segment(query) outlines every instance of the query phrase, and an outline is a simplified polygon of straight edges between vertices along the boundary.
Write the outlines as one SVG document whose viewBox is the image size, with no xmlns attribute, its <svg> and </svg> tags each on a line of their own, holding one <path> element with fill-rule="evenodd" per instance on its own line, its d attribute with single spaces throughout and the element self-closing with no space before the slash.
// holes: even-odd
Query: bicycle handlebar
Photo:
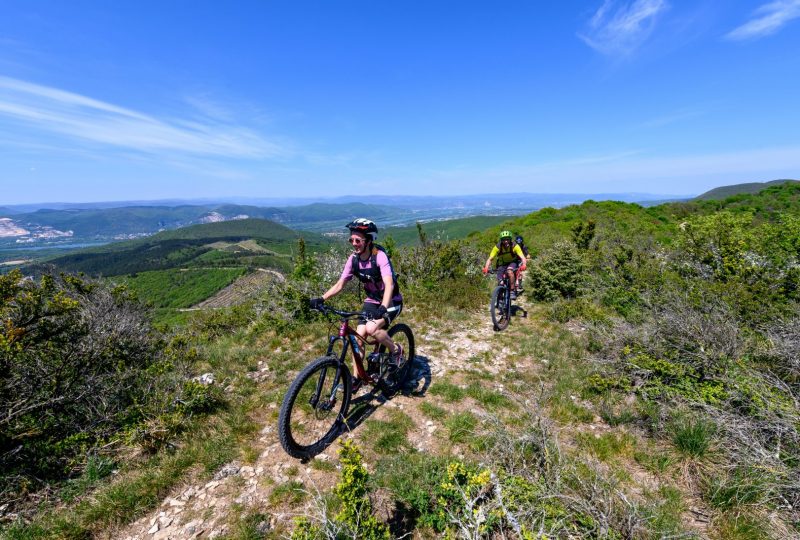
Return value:
<svg viewBox="0 0 800 540">
<path fill-rule="evenodd" d="M 363 311 L 346 311 L 337 309 L 324 304 L 315 309 L 324 314 L 331 313 L 347 319 L 352 318 L 359 316 L 364 316 L 365 318 L 369 318 L 369 316 L 374 315 Z M 391 306 L 393 307 L 387 308 L 387 313 L 391 313 L 400 309 L 396 306 Z"/>
</svg>

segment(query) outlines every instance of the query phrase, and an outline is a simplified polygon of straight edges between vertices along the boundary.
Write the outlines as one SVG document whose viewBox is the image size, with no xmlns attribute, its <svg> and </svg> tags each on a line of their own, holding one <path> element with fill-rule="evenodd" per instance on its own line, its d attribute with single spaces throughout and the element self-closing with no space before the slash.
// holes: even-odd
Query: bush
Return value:
<svg viewBox="0 0 800 540">
<path fill-rule="evenodd" d="M 301 540 L 317 538 L 360 538 L 366 540 L 388 540 L 390 536 L 389 528 L 373 515 L 372 504 L 369 498 L 369 475 L 363 464 L 361 452 L 351 441 L 346 441 L 339 452 L 342 467 L 340 480 L 334 489 L 334 493 L 340 505 L 340 512 L 332 519 L 328 517 L 325 509 L 322 513 L 324 521 L 316 524 L 304 516 L 298 519 L 291 538 L 295 540 Z"/>
<path fill-rule="evenodd" d="M 188 364 L 194 357 L 192 350 L 178 340 L 169 344 L 150 327 L 146 311 L 121 288 L 110 289 L 102 284 L 73 276 L 44 276 L 38 281 L 23 278 L 19 272 L 12 272 L 0 278 L 0 390 L 0 491 L 3 498 L 35 490 L 50 482 L 80 475 L 94 449 L 101 446 L 112 447 L 123 439 L 125 433 L 145 426 L 161 416 L 210 410 L 212 402 L 189 383 L 184 387 Z M 175 398 L 182 393 L 189 399 L 184 411 L 176 410 Z"/>
<path fill-rule="evenodd" d="M 566 298 L 572 298 L 577 295 L 584 276 L 585 265 L 583 260 L 573 244 L 566 242 L 559 242 L 546 251 L 531 264 L 526 274 L 527 284 L 533 298 L 537 300 L 554 300 L 561 297 Z"/>
</svg>

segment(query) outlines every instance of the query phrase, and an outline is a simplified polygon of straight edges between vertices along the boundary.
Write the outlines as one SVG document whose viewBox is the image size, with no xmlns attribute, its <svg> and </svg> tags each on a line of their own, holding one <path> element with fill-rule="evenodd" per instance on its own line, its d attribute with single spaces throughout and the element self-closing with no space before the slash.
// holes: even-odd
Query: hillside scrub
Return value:
<svg viewBox="0 0 800 540">
<path fill-rule="evenodd" d="M 684 217 L 673 226 L 668 243 L 652 243 L 645 211 L 638 227 L 621 236 L 622 224 L 598 225 L 595 239 L 581 246 L 573 235 L 570 247 L 565 239 L 543 248 L 532 264 L 529 281 L 538 300 L 557 301 L 552 311 L 558 320 L 579 319 L 589 331 L 589 345 L 597 352 L 597 373 L 584 384 L 585 394 L 597 396 L 598 403 L 613 400 L 615 395 L 634 395 L 646 411 L 648 403 L 658 404 L 661 412 L 631 419 L 644 433 L 672 442 L 688 459 L 700 461 L 704 473 L 693 476 L 694 486 L 711 507 L 744 516 L 779 537 L 800 518 L 795 510 L 800 502 L 800 397 L 797 374 L 798 285 L 800 228 L 796 214 L 753 212 L 740 208 Z M 559 275 L 578 265 L 584 270 L 578 285 L 565 290 L 559 286 L 572 280 Z M 763 511 L 779 512 L 783 520 L 768 526 L 763 522 Z M 733 491 L 725 491 L 713 478 L 725 478 Z M 597 220 L 600 216 L 590 204 L 587 213 Z M 567 210 L 561 216 L 567 224 L 574 210 Z M 768 193 L 769 198 L 795 187 Z M 719 204 L 735 208 L 733 200 Z"/>
<path fill-rule="evenodd" d="M 213 390 L 188 379 L 196 353 L 180 338 L 170 341 L 150 328 L 146 311 L 122 288 L 109 288 L 101 283 L 73 276 L 44 276 L 38 281 L 23 278 L 18 271 L 0 277 L 0 319 L 3 323 L 0 346 L 0 496 L 3 502 L 23 502 L 25 494 L 78 475 L 94 467 L 96 475 L 109 474 L 119 449 L 130 443 L 155 450 L 169 441 L 191 415 L 212 410 L 220 400 Z"/>
</svg>

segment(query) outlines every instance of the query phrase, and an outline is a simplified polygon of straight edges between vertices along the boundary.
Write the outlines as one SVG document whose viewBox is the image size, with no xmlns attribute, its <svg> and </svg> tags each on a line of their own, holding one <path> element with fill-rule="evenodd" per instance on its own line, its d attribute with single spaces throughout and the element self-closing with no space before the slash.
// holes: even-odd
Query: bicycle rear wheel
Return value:
<svg viewBox="0 0 800 540">
<path fill-rule="evenodd" d="M 490 306 L 490 312 L 495 331 L 500 331 L 504 329 L 508 326 L 510 317 L 510 307 L 506 293 L 506 287 L 499 285 L 494 290 L 492 294 Z"/>
<path fill-rule="evenodd" d="M 410 328 L 404 324 L 400 323 L 391 327 L 388 331 L 389 337 L 397 344 L 403 348 L 403 353 L 399 364 L 394 364 L 384 345 L 379 346 L 379 353 L 386 356 L 382 366 L 383 385 L 383 390 L 388 393 L 392 393 L 401 389 L 407 378 L 415 357 L 415 343 L 413 334 Z"/>
<path fill-rule="evenodd" d="M 302 459 L 308 459 L 318 454 L 328 446 L 339 433 L 348 410 L 351 393 L 351 376 L 346 366 L 332 355 L 318 358 L 305 367 L 292 383 L 286 393 L 279 414 L 278 429 L 281 445 L 290 456 Z"/>
</svg>

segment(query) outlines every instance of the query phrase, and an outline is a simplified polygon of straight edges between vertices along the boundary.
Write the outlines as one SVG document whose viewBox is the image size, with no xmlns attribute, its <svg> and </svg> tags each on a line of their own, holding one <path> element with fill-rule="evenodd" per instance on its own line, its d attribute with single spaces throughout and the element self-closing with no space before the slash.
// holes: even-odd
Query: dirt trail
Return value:
<svg viewBox="0 0 800 540">
<path fill-rule="evenodd" d="M 186 485 L 176 490 L 148 515 L 109 536 L 114 539 L 181 540 L 222 537 L 234 533 L 238 516 L 262 513 L 265 519 L 257 526 L 263 531 L 278 529 L 286 531 L 293 518 L 308 509 L 313 502 L 310 497 L 301 508 L 276 500 L 275 489 L 290 482 L 302 482 L 303 488 L 312 494 L 327 492 L 336 482 L 338 477 L 336 453 L 342 441 L 352 438 L 363 445 L 368 425 L 361 424 L 341 437 L 316 458 L 324 463 L 303 464 L 285 454 L 279 443 L 274 422 L 270 421 L 263 428 L 256 446 L 264 449 L 255 461 L 246 465 L 236 462 L 224 465 L 209 482 Z M 458 386 L 472 371 L 497 375 L 509 370 L 534 376 L 547 366 L 547 358 L 518 350 L 512 346 L 519 337 L 547 329 L 537 326 L 535 318 L 514 317 L 507 331 L 494 333 L 486 310 L 462 316 L 462 320 L 445 328 L 419 328 L 414 324 L 416 344 L 416 359 L 411 377 L 423 390 L 433 382 L 445 380 Z M 368 404 L 372 407 L 369 418 L 389 422 L 399 409 L 415 424 L 408 431 L 408 443 L 419 451 L 436 455 L 445 451 L 462 458 L 460 447 L 447 442 L 446 429 L 442 422 L 429 419 L 419 407 L 424 402 L 434 403 L 450 413 L 480 409 L 480 405 L 470 398 L 449 404 L 433 395 L 397 395 L 388 401 L 375 396 Z M 612 428 L 596 416 L 590 422 L 568 425 L 556 435 L 571 447 L 576 433 L 592 433 L 596 438 Z M 645 486 L 655 489 L 659 481 L 632 462 L 630 474 Z M 485 387 L 507 394 L 499 377 L 485 377 Z M 263 363 L 254 375 L 259 380 L 265 380 L 270 376 L 268 367 Z M 704 525 L 686 515 L 688 523 L 704 538 Z M 271 403 L 268 408 L 276 410 L 280 403 Z M 356 397 L 366 399 L 364 390 Z"/>
<path fill-rule="evenodd" d="M 322 467 L 303 464 L 285 454 L 279 443 L 275 425 L 269 423 L 262 429 L 258 443 L 264 449 L 253 464 L 233 462 L 226 465 L 208 482 L 183 486 L 164 499 L 159 507 L 122 530 L 114 532 L 110 537 L 123 539 L 184 540 L 199 538 L 215 538 L 231 533 L 231 513 L 246 511 L 251 513 L 276 505 L 269 499 L 275 487 L 290 481 L 300 481 L 310 491 L 325 491 L 335 484 L 339 473 L 332 467 Z M 454 330 L 443 333 L 417 328 L 415 372 L 411 374 L 423 387 L 451 372 L 469 370 L 468 358 L 493 351 L 489 361 L 479 367 L 495 374 L 502 370 L 509 349 L 494 350 L 497 345 L 490 339 L 493 334 L 487 312 L 473 313 Z M 437 432 L 442 426 L 425 418 L 417 409 L 424 399 L 399 394 L 385 402 L 378 395 L 371 401 L 376 407 L 370 418 L 386 419 L 394 408 L 406 413 L 417 424 L 409 430 L 409 443 L 420 451 L 432 451 L 439 445 Z M 319 456 L 318 460 L 335 463 L 340 441 L 363 434 L 363 423 L 352 432 L 343 435 Z M 290 523 L 297 510 L 281 513 L 269 512 L 269 521 L 262 524 L 265 530 Z M 268 369 L 265 365 L 256 376 L 269 377 Z M 507 332 L 513 331 L 514 324 L 527 324 L 514 320 Z M 269 407 L 276 410 L 280 404 L 272 403 Z M 358 396 L 365 396 L 364 390 Z"/>
</svg>

